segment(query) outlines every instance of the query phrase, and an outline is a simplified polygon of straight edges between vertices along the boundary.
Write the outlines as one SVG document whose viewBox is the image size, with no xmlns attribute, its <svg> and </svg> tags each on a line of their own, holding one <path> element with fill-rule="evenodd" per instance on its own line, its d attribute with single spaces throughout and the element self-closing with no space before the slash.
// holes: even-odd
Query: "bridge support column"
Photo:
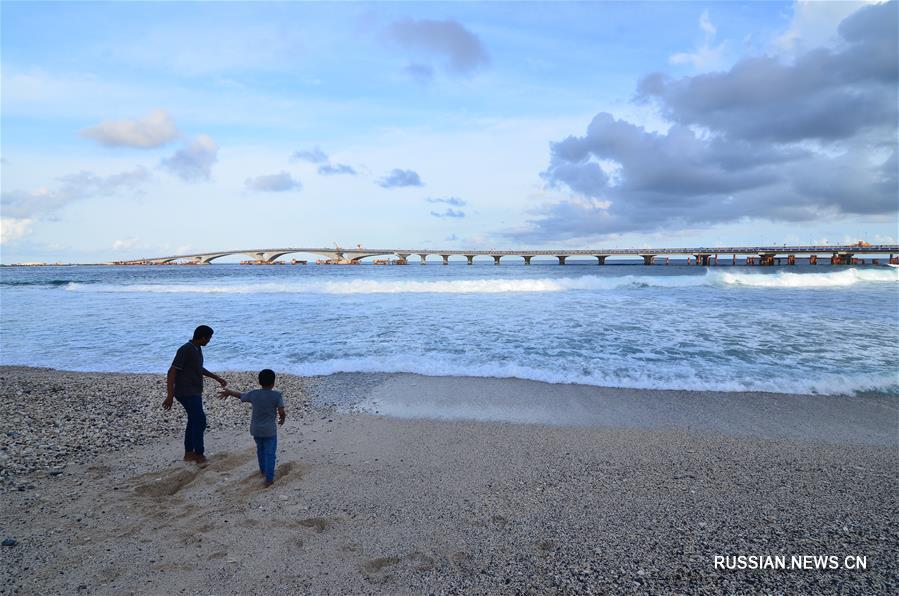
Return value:
<svg viewBox="0 0 899 596">
<path fill-rule="evenodd" d="M 644 261 L 643 265 L 651 265 L 653 264 L 653 260 L 655 255 L 641 255 Z"/>
<path fill-rule="evenodd" d="M 496 266 L 500 265 L 500 263 L 501 255 L 492 255 Z"/>
<path fill-rule="evenodd" d="M 763 254 L 759 256 L 759 266 L 773 266 L 775 263 L 775 255 L 771 254 Z"/>
<path fill-rule="evenodd" d="M 443 265 L 448 265 L 448 263 L 449 255 L 441 255 L 443 261 Z"/>
<path fill-rule="evenodd" d="M 732 264 L 735 265 L 736 265 L 737 261 L 737 257 L 736 254 L 733 254 L 733 259 Z"/>
<path fill-rule="evenodd" d="M 606 255 L 593 255 L 597 258 L 598 262 L 597 264 L 601 266 L 601 265 L 605 265 L 605 261 L 607 257 Z"/>
<path fill-rule="evenodd" d="M 473 265 L 473 260 L 475 255 L 465 255 L 467 259 L 467 264 L 469 265 Z"/>
<path fill-rule="evenodd" d="M 696 266 L 708 266 L 710 262 L 710 255 L 696 254 L 698 255 L 694 255 L 696 259 Z"/>
<path fill-rule="evenodd" d="M 815 254 L 809 256 L 809 265 L 816 265 L 817 263 L 817 255 L 813 255 Z"/>
<path fill-rule="evenodd" d="M 788 255 L 787 260 L 787 264 L 790 265 L 795 265 L 796 263 L 796 259 L 795 255 L 790 254 L 792 255 Z"/>
<path fill-rule="evenodd" d="M 559 261 L 559 265 L 565 265 L 566 263 L 567 255 L 557 255 L 557 257 Z"/>
<path fill-rule="evenodd" d="M 523 256 L 525 264 L 526 265 L 530 265 L 532 256 L 528 255 L 524 255 L 526 256 Z"/>
<path fill-rule="evenodd" d="M 420 264 L 422 265 L 426 265 L 427 254 L 420 254 Z"/>
</svg>

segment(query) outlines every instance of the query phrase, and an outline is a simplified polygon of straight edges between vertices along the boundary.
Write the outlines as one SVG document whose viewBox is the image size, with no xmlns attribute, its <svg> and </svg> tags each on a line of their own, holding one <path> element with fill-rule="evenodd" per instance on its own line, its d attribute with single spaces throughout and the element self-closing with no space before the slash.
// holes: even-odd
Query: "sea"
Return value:
<svg viewBox="0 0 899 596">
<path fill-rule="evenodd" d="M 223 263 L 193 266 L 60 266 L 0 268 L 0 363 L 81 371 L 165 373 L 176 350 L 200 323 L 212 326 L 216 333 L 204 353 L 210 371 L 272 369 L 286 374 L 323 375 L 339 372 L 394 372 L 526 379 L 625 388 L 727 391 L 756 391 L 812 394 L 899 393 L 899 270 L 886 266 L 797 265 L 776 267 L 615 264 L 538 262 L 528 266 L 511 257 L 495 267 L 492 260 L 467 265 L 464 260 L 400 266 L 279 265 L 257 266 Z"/>
</svg>

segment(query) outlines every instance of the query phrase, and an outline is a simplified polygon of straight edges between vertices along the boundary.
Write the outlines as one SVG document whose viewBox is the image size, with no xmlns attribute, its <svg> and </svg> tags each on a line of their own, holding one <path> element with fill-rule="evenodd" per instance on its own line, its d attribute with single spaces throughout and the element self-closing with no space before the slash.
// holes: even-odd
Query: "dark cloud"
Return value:
<svg viewBox="0 0 899 596">
<path fill-rule="evenodd" d="M 217 160 L 218 147 L 211 137 L 205 135 L 198 135 L 192 142 L 168 158 L 162 160 L 161 166 L 186 181 L 209 180 L 211 173 L 211 168 Z"/>
<path fill-rule="evenodd" d="M 328 162 L 329 156 L 322 151 L 320 147 L 316 146 L 311 150 L 300 150 L 296 151 L 292 154 L 291 159 L 304 161 L 312 163 L 324 163 Z"/>
<path fill-rule="evenodd" d="M 301 189 L 302 185 L 299 181 L 294 179 L 287 171 L 282 171 L 277 174 L 265 175 L 246 179 L 245 183 L 246 187 L 250 190 L 266 192 L 282 192 Z"/>
<path fill-rule="evenodd" d="M 434 70 L 431 66 L 423 64 L 413 63 L 407 66 L 405 70 L 416 81 L 421 84 L 428 84 L 434 79 Z"/>
<path fill-rule="evenodd" d="M 132 170 L 108 176 L 100 176 L 90 171 L 83 171 L 58 178 L 59 185 L 54 189 L 42 189 L 34 191 L 13 190 L 0 193 L 0 203 L 3 217 L 26 218 L 55 211 L 75 201 L 96 197 L 111 196 L 126 192 L 138 193 L 142 185 L 150 179 L 150 173 L 146 168 L 139 166 Z"/>
<path fill-rule="evenodd" d="M 331 164 L 330 163 L 319 166 L 318 171 L 319 174 L 328 176 L 335 175 L 356 175 L 356 170 L 351 166 L 343 164 Z"/>
<path fill-rule="evenodd" d="M 485 49 L 479 38 L 455 20 L 418 20 L 409 18 L 395 22 L 387 29 L 387 36 L 390 41 L 419 56 L 424 55 L 436 56 L 444 60 L 444 69 L 451 74 L 467 76 L 471 75 L 479 68 L 489 64 L 489 58 Z M 430 66 L 419 63 L 412 63 L 408 70 L 419 81 L 423 75 L 429 78 L 433 75 L 433 70 Z"/>
<path fill-rule="evenodd" d="M 850 138 L 866 130 L 881 128 L 886 125 L 896 129 L 897 75 L 897 3 L 892 3 L 864 7 L 843 21 L 839 29 L 846 43 L 840 50 L 818 48 L 801 55 L 791 64 L 781 63 L 777 58 L 767 56 L 744 59 L 728 71 L 675 79 L 656 73 L 644 78 L 638 85 L 637 100 L 657 102 L 667 119 L 681 124 L 701 126 L 736 139 L 790 142 L 805 140 L 831 141 Z"/>
<path fill-rule="evenodd" d="M 561 239 L 599 237 L 625 232 L 682 229 L 750 219 L 804 221 L 847 214 L 881 215 L 897 213 L 896 147 L 897 101 L 896 2 L 862 8 L 841 23 L 840 32 L 845 42 L 839 50 L 815 49 L 787 64 L 770 57 L 743 59 L 728 71 L 675 79 L 656 74 L 644 78 L 638 86 L 637 100 L 655 102 L 672 125 L 666 133 L 652 132 L 604 112 L 596 115 L 582 136 L 573 136 L 551 144 L 550 164 L 543 174 L 549 188 L 571 191 L 572 197 L 539 209 L 527 228 L 509 234 L 520 239 Z"/>
<path fill-rule="evenodd" d="M 467 202 L 463 200 L 456 197 L 438 198 L 429 198 L 431 197 L 425 199 L 426 202 L 431 203 L 440 203 L 458 207 L 466 206 Z"/>
<path fill-rule="evenodd" d="M 440 218 L 464 218 L 465 214 L 463 211 L 450 208 L 448 208 L 443 212 L 439 212 L 431 211 L 430 215 Z"/>
<path fill-rule="evenodd" d="M 416 172 L 411 170 L 393 169 L 388 175 L 378 181 L 378 184 L 384 188 L 408 187 L 413 186 L 424 186 L 419 176 Z"/>
</svg>

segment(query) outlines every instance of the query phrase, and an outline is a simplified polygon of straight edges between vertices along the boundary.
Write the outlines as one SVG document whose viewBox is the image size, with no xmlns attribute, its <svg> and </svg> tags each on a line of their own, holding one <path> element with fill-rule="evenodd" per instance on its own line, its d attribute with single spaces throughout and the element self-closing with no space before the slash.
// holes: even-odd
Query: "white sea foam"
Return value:
<svg viewBox="0 0 899 596">
<path fill-rule="evenodd" d="M 463 362 L 451 355 L 410 358 L 396 355 L 334 359 L 298 364 L 282 364 L 280 370 L 286 373 L 308 376 L 326 375 L 345 372 L 380 373 L 411 373 L 429 376 L 456 376 L 524 379 L 556 384 L 577 384 L 594 386 L 637 389 L 740 392 L 765 392 L 798 394 L 843 395 L 869 391 L 876 391 L 899 394 L 899 377 L 895 374 L 872 373 L 868 374 L 850 374 L 837 371 L 798 379 L 785 368 L 783 375 L 740 378 L 721 369 L 701 374 L 688 367 L 676 366 L 675 362 L 669 366 L 650 369 L 638 366 L 600 370 L 586 374 L 558 368 L 539 368 L 507 363 L 481 363 Z M 222 369 L 247 369 L 248 363 L 245 359 L 219 363 Z M 251 363 L 260 368 L 267 366 L 265 361 Z"/>
<path fill-rule="evenodd" d="M 757 274 L 722 272 L 711 270 L 709 274 L 718 278 L 722 284 L 752 287 L 775 288 L 811 288 L 846 287 L 861 283 L 894 283 L 899 282 L 899 269 L 890 268 L 876 269 L 850 269 L 820 273 L 796 273 L 781 271 L 771 274 Z"/>
<path fill-rule="evenodd" d="M 612 276 L 590 275 L 569 278 L 557 277 L 514 279 L 494 278 L 488 279 L 422 280 L 379 280 L 365 279 L 330 281 L 293 280 L 284 282 L 201 284 L 134 284 L 128 285 L 68 283 L 64 288 L 69 291 L 95 293 L 176 293 L 221 294 L 401 294 L 425 293 L 446 294 L 493 294 L 612 290 L 622 288 L 658 287 L 663 288 L 694 287 L 725 287 L 730 286 L 797 289 L 806 288 L 841 288 L 862 283 L 899 283 L 899 269 L 852 269 L 819 273 L 794 273 L 782 271 L 767 273 L 722 271 L 710 269 L 704 274 L 668 275 L 640 275 Z"/>
</svg>

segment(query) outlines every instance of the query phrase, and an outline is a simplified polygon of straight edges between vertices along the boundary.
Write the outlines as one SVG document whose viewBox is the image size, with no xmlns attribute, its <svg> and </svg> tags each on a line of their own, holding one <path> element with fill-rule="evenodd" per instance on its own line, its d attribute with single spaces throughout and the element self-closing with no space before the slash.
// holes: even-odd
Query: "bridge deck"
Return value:
<svg viewBox="0 0 899 596">
<path fill-rule="evenodd" d="M 718 255 L 744 255 L 759 256 L 828 254 L 847 255 L 870 254 L 899 254 L 899 245 L 857 245 L 736 246 L 659 248 L 549 249 L 500 250 L 416 249 L 390 249 L 358 247 L 354 248 L 302 247 L 268 248 L 218 251 L 158 257 L 116 262 L 122 264 L 145 263 L 161 263 L 187 259 L 208 262 L 221 257 L 237 255 L 248 255 L 257 260 L 271 261 L 287 254 L 302 253 L 323 255 L 329 258 L 356 260 L 372 256 L 393 255 L 404 257 L 418 255 L 424 258 L 431 255 L 476 257 L 481 256 L 501 257 L 506 256 L 532 257 L 539 256 L 569 257 L 576 256 L 610 257 L 617 256 L 638 256 L 649 257 L 663 255 L 707 256 Z"/>
</svg>

